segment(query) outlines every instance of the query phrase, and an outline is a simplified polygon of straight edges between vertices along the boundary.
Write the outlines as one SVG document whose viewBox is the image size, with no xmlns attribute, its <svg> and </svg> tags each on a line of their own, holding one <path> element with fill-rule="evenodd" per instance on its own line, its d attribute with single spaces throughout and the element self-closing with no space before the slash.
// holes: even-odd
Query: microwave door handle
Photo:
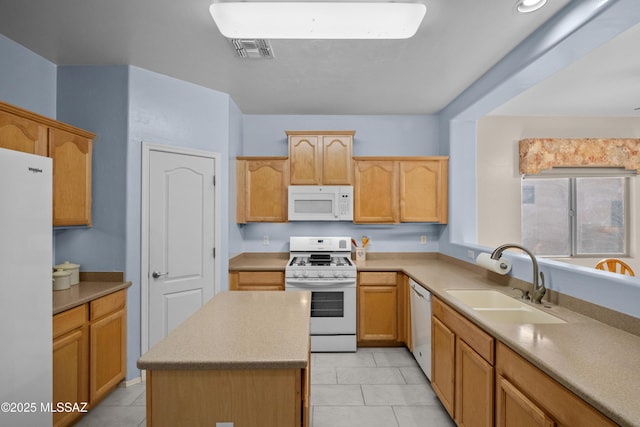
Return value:
<svg viewBox="0 0 640 427">
<path fill-rule="evenodd" d="M 334 218 L 338 219 L 339 218 L 340 210 L 340 194 L 337 190 L 335 193 L 334 191 L 334 213 L 333 211 Z"/>
</svg>

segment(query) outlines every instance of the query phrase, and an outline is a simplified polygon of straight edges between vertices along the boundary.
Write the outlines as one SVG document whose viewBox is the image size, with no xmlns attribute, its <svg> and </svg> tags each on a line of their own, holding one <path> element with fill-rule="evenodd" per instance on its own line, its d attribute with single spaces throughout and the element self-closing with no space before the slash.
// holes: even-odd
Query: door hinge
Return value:
<svg viewBox="0 0 640 427">
<path fill-rule="evenodd" d="M 213 184 L 215 187 L 216 183 L 216 177 L 214 174 L 213 179 Z"/>
<path fill-rule="evenodd" d="M 214 259 L 216 255 L 216 249 L 215 246 L 212 250 L 212 255 Z"/>
</svg>

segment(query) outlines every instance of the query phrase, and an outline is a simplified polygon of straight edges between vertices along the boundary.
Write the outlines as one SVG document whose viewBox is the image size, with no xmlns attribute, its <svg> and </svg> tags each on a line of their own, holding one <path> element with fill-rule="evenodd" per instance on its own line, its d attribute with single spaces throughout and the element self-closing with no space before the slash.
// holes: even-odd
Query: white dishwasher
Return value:
<svg viewBox="0 0 640 427">
<path fill-rule="evenodd" d="M 418 284 L 414 281 L 410 279 L 409 284 L 411 289 L 410 294 L 411 313 L 412 351 L 415 358 L 429 380 L 431 380 L 431 293 Z"/>
</svg>

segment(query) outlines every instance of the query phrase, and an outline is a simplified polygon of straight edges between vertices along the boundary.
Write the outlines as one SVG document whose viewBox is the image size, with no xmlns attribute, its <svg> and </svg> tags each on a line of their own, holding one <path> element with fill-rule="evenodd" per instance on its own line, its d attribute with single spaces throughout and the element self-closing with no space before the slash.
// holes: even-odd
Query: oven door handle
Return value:
<svg viewBox="0 0 640 427">
<path fill-rule="evenodd" d="M 289 285 L 291 285 L 308 288 L 313 287 L 318 287 L 339 286 L 343 287 L 348 286 L 355 286 L 356 282 L 355 280 L 298 280 L 286 279 L 285 288 Z"/>
</svg>

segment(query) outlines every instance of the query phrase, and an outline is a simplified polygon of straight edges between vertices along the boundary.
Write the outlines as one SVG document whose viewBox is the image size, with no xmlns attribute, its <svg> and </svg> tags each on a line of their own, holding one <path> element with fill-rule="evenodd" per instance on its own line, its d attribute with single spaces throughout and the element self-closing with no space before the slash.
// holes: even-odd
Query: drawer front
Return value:
<svg viewBox="0 0 640 427">
<path fill-rule="evenodd" d="M 432 308 L 433 314 L 444 323 L 458 336 L 486 360 L 493 365 L 495 360 L 495 351 L 494 338 L 485 332 L 449 306 L 438 299 L 434 297 L 432 300 Z"/>
<path fill-rule="evenodd" d="M 126 291 L 124 289 L 97 299 L 90 302 L 90 320 L 94 320 L 119 309 L 126 305 Z"/>
<path fill-rule="evenodd" d="M 366 285 L 373 286 L 377 285 L 388 286 L 393 286 L 397 285 L 397 272 L 360 272 L 359 275 L 359 285 Z"/>
<path fill-rule="evenodd" d="M 53 338 L 57 337 L 77 328 L 81 327 L 87 322 L 87 303 L 74 308 L 57 314 L 53 316 Z"/>
<path fill-rule="evenodd" d="M 284 286 L 284 272 L 276 271 L 242 271 L 238 273 L 238 283 L 240 286 L 245 285 L 273 285 Z"/>
</svg>

